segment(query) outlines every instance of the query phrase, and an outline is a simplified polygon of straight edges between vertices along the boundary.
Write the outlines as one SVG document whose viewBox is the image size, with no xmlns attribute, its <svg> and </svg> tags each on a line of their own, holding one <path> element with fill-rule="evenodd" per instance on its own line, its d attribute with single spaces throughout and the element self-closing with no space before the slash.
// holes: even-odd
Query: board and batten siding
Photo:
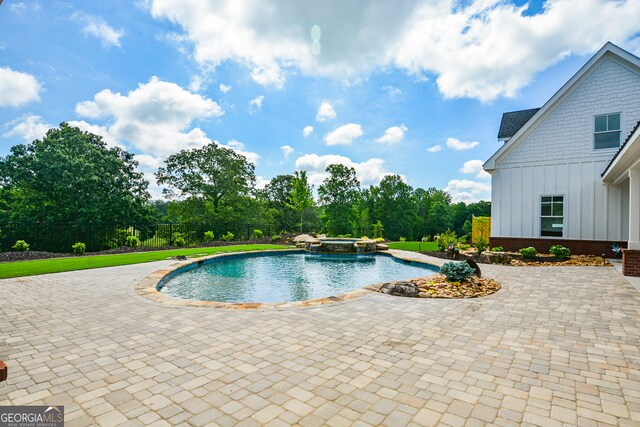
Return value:
<svg viewBox="0 0 640 427">
<path fill-rule="evenodd" d="M 626 137 L 640 118 L 640 74 L 632 65 L 613 57 L 605 56 L 555 107 L 550 109 L 537 125 L 532 127 L 515 147 L 496 161 L 496 167 L 492 174 L 492 236 L 540 238 L 540 196 L 545 195 L 564 195 L 564 238 L 586 240 L 606 240 L 615 241 L 626 240 L 628 233 L 628 191 L 622 186 L 609 186 L 602 183 L 601 174 L 618 149 L 595 150 L 593 146 L 594 116 L 602 114 L 621 113 L 621 140 Z"/>
<path fill-rule="evenodd" d="M 540 237 L 540 198 L 544 195 L 564 195 L 564 238 L 584 240 L 607 240 L 616 241 L 625 240 L 628 233 L 628 188 L 625 192 L 624 186 L 608 186 L 601 182 L 600 175 L 608 163 L 608 159 L 597 161 L 572 162 L 549 164 L 541 163 L 497 168 L 492 175 L 492 236 L 507 237 L 525 237 L 536 238 Z"/>
</svg>

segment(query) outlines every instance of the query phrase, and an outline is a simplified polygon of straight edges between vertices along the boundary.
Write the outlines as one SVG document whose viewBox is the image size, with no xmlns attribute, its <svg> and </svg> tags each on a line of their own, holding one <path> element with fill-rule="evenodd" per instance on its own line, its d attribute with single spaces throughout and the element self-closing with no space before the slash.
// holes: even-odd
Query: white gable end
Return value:
<svg viewBox="0 0 640 427">
<path fill-rule="evenodd" d="M 621 112 L 621 127 L 623 140 L 640 118 L 640 75 L 632 69 L 613 59 L 604 57 L 581 82 L 574 87 L 570 94 L 550 111 L 537 126 L 532 127 L 513 149 L 495 162 L 501 165 L 540 162 L 554 162 L 560 159 L 564 161 L 573 159 L 596 160 L 600 158 L 611 159 L 617 149 L 594 150 L 593 143 L 594 115 Z"/>
</svg>

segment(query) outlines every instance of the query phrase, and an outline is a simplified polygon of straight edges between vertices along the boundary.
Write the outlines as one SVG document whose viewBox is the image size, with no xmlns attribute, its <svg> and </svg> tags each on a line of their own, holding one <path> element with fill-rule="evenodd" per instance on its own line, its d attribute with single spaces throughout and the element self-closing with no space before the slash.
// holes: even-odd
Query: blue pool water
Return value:
<svg viewBox="0 0 640 427">
<path fill-rule="evenodd" d="M 162 283 L 161 292 L 176 297 L 193 300 L 228 302 L 273 302 L 300 301 L 331 296 L 368 285 L 386 281 L 401 280 L 430 275 L 437 271 L 437 267 L 421 263 L 407 263 L 385 255 L 328 255 L 298 253 L 266 253 L 213 258 L 203 265 L 174 275 Z"/>
</svg>

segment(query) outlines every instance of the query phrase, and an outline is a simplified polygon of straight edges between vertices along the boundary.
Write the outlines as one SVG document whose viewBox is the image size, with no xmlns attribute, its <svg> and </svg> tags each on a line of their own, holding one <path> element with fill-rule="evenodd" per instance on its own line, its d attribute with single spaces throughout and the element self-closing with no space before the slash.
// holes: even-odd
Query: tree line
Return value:
<svg viewBox="0 0 640 427">
<path fill-rule="evenodd" d="M 164 200 L 152 200 L 148 190 L 149 184 L 138 170 L 134 155 L 116 147 L 108 147 L 101 137 L 63 123 L 57 128 L 50 129 L 42 139 L 12 147 L 8 155 L 0 159 L 0 228 L 22 223 L 116 223 L 123 224 L 165 222 L 272 224 L 277 231 L 315 231 L 333 235 L 372 236 L 382 228 L 387 239 L 420 239 L 450 229 L 461 235 L 467 234 L 471 215 L 486 216 L 490 214 L 490 204 L 483 201 L 471 204 L 453 203 L 448 192 L 434 188 L 413 188 L 396 175 L 385 176 L 378 185 L 363 189 L 353 168 L 340 164 L 329 165 L 326 170 L 328 176 L 316 189 L 310 184 L 305 170 L 276 176 L 262 189 L 256 188 L 255 166 L 239 153 L 213 142 L 200 148 L 183 150 L 168 157 L 155 174 L 156 183 L 164 187 Z"/>
</svg>

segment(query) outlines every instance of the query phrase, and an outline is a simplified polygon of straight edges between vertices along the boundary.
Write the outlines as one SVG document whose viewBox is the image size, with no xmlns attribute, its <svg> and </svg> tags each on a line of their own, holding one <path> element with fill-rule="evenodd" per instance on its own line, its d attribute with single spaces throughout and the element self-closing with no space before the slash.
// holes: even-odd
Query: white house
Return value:
<svg viewBox="0 0 640 427">
<path fill-rule="evenodd" d="M 540 108 L 503 114 L 498 138 L 505 143 L 483 166 L 492 176 L 492 218 L 491 245 L 513 250 L 532 245 L 540 251 L 548 251 L 551 245 L 561 243 L 576 253 L 611 255 L 611 244 L 617 244 L 624 248 L 624 274 L 640 276 L 640 58 L 608 42 L 550 99 Z"/>
</svg>

